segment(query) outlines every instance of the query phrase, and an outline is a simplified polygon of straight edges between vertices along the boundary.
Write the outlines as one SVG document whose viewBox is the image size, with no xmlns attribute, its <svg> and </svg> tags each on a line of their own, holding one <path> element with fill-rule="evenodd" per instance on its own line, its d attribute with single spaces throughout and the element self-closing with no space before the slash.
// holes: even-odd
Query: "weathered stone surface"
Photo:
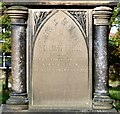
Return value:
<svg viewBox="0 0 120 114">
<path fill-rule="evenodd" d="M 82 108 L 82 107 L 86 108 L 86 107 L 90 108 L 89 90 L 88 65 L 88 51 L 85 33 L 82 28 L 81 25 L 75 23 L 79 23 L 66 11 L 59 10 L 55 12 L 54 13 L 39 29 L 38 27 L 38 34 L 36 35 L 33 52 L 32 71 L 32 105 L 37 107 L 44 108 L 51 108 L 56 109 L 63 108 Z"/>
</svg>

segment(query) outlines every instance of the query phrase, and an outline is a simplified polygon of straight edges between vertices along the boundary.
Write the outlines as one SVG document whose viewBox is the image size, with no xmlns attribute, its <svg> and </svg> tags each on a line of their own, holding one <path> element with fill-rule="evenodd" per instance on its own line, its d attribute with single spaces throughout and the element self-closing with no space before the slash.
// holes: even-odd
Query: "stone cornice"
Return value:
<svg viewBox="0 0 120 114">
<path fill-rule="evenodd" d="M 108 0 L 104 1 L 106 0 L 102 1 L 98 1 L 94 0 L 90 1 L 89 0 L 83 1 L 85 0 L 81 1 L 76 0 L 72 1 L 68 0 L 69 1 L 65 0 L 67 1 L 63 0 L 65 1 L 61 0 L 29 0 L 31 1 L 27 0 L 19 0 L 21 1 L 15 0 L 4 0 L 2 1 L 6 4 L 4 5 L 23 5 L 27 6 L 34 5 L 69 5 L 84 6 L 98 6 L 102 5 L 103 7 L 103 5 L 112 6 L 116 6 L 118 2 L 118 0 L 110 0 L 106 1 Z"/>
</svg>

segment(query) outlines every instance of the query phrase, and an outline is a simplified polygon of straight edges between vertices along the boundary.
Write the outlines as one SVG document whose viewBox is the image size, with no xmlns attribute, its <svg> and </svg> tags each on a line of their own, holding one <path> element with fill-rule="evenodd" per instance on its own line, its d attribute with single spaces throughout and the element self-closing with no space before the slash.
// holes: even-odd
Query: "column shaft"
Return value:
<svg viewBox="0 0 120 114">
<path fill-rule="evenodd" d="M 13 6 L 9 8 L 7 12 L 11 19 L 11 23 L 12 39 L 12 71 L 13 87 L 12 86 L 13 91 L 10 95 L 10 97 L 7 101 L 7 108 L 10 109 L 27 109 L 28 107 L 28 103 L 26 89 L 26 22 L 28 10 L 26 7 L 20 6 Z"/>
<path fill-rule="evenodd" d="M 109 21 L 112 9 L 108 7 L 98 7 L 93 10 L 94 23 L 94 80 L 95 78 L 94 85 L 94 92 L 93 105 L 93 109 L 102 109 L 100 110 L 107 109 L 112 109 L 112 101 L 109 96 L 108 87 L 108 79 L 109 81 L 108 72 L 108 41 L 109 25 Z"/>
<path fill-rule="evenodd" d="M 107 54 L 108 48 L 107 50 L 108 41 L 107 37 L 108 31 L 108 27 L 106 26 L 94 26 L 95 30 L 94 28 L 95 33 L 94 46 L 94 64 L 95 68 L 94 72 L 95 78 L 95 93 L 98 94 L 107 94 L 108 92 L 108 52 Z"/>
<path fill-rule="evenodd" d="M 12 40 L 12 70 L 13 84 L 13 88 L 14 92 L 21 93 L 27 92 L 26 91 L 26 42 L 25 35 L 26 37 L 25 30 L 25 26 L 21 25 L 17 25 L 13 24 L 12 27 L 12 37 L 13 35 Z"/>
</svg>

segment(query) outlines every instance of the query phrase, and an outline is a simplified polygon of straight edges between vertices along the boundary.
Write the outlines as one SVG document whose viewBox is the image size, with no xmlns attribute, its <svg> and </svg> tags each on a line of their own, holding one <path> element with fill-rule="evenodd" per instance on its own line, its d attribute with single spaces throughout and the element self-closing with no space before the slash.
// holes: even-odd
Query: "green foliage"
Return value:
<svg viewBox="0 0 120 114">
<path fill-rule="evenodd" d="M 119 64 L 120 54 L 120 30 L 118 29 L 117 33 L 112 37 L 109 38 L 109 43 L 110 49 L 109 47 L 110 51 L 110 60 L 112 63 L 114 58 L 115 59 L 117 64 L 118 62 Z"/>
<path fill-rule="evenodd" d="M 110 87 L 109 94 L 110 92 L 110 96 L 112 99 L 119 100 L 120 100 L 120 87 L 112 87 L 111 89 Z"/>
<path fill-rule="evenodd" d="M 120 30 L 118 30 L 118 31 L 114 36 L 112 39 L 112 40 L 114 43 L 115 44 L 111 46 L 114 46 L 115 50 L 111 53 L 114 54 L 116 54 L 114 55 L 120 57 Z"/>
<path fill-rule="evenodd" d="M 4 13 L 5 14 L 0 17 L 0 21 L 1 23 L 0 24 L 2 24 L 2 27 L 6 29 L 6 31 L 10 31 L 10 19 L 8 15 L 7 16 L 6 11 L 5 9 Z"/>
<path fill-rule="evenodd" d="M 120 65 L 118 64 L 113 64 L 115 65 L 110 65 L 109 70 L 109 80 L 113 81 L 112 82 L 116 81 L 120 82 Z M 118 83 L 119 84 L 120 86 L 120 83 Z"/>
<path fill-rule="evenodd" d="M 115 103 L 114 101 L 114 104 L 117 110 L 120 110 L 120 87 L 113 87 L 109 89 L 110 96 L 113 100 L 114 98 Z"/>
<path fill-rule="evenodd" d="M 8 90 L 4 91 L 2 94 L 0 91 L 0 97 L 1 95 L 0 100 L 2 104 L 6 104 L 6 100 L 7 101 L 9 97 L 10 91 L 6 91 Z"/>
<path fill-rule="evenodd" d="M 110 25 L 111 28 L 113 24 L 120 24 L 120 20 L 115 19 L 119 16 L 117 15 L 120 15 L 120 1 L 117 6 L 117 7 L 114 8 L 112 18 L 111 16 Z"/>
<path fill-rule="evenodd" d="M 1 40 L 5 41 L 2 46 L 2 51 L 6 53 L 11 53 L 11 34 L 10 23 L 10 19 L 8 15 L 6 13 L 6 9 L 2 3 L 0 3 L 0 9 L 2 9 L 2 15 L 0 17 L 0 25 L 2 25 L 2 28 L 0 36 L 0 40 Z"/>
<path fill-rule="evenodd" d="M 119 63 L 120 61 L 120 28 L 119 30 L 120 24 L 120 1 L 117 6 L 117 7 L 114 8 L 113 14 L 111 18 L 110 25 L 111 27 L 113 25 L 117 27 L 118 29 L 118 30 L 115 34 L 115 35 L 109 38 L 109 45 L 110 57 L 110 61 L 109 59 L 110 64 Z"/>
<path fill-rule="evenodd" d="M 0 2 L 0 12 L 1 12 L 4 6 L 3 2 Z"/>
</svg>

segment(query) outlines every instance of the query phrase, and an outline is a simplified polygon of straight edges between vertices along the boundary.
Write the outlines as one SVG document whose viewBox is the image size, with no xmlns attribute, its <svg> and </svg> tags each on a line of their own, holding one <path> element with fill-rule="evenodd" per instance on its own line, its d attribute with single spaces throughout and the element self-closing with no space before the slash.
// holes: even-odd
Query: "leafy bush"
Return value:
<svg viewBox="0 0 120 114">
<path fill-rule="evenodd" d="M 2 52 L 9 53 L 11 53 L 11 32 L 10 19 L 8 15 L 6 13 L 6 9 L 3 3 L 0 3 L 1 14 L 2 14 L 0 17 L 0 25 L 2 26 L 1 30 L 0 39 L 1 40 L 5 41 L 2 46 Z"/>
<path fill-rule="evenodd" d="M 109 38 L 109 45 L 110 55 L 110 59 L 109 60 L 110 64 L 119 63 L 120 63 L 120 30 L 118 29 L 117 33 L 112 37 Z"/>
<path fill-rule="evenodd" d="M 109 79 L 112 81 L 120 81 L 120 27 L 119 29 L 120 25 L 120 3 L 118 3 L 117 7 L 114 8 L 113 14 L 111 18 L 110 25 L 110 27 L 115 26 L 117 28 L 117 32 L 112 36 L 109 37 L 109 65 L 110 63 L 109 72 Z"/>
</svg>

